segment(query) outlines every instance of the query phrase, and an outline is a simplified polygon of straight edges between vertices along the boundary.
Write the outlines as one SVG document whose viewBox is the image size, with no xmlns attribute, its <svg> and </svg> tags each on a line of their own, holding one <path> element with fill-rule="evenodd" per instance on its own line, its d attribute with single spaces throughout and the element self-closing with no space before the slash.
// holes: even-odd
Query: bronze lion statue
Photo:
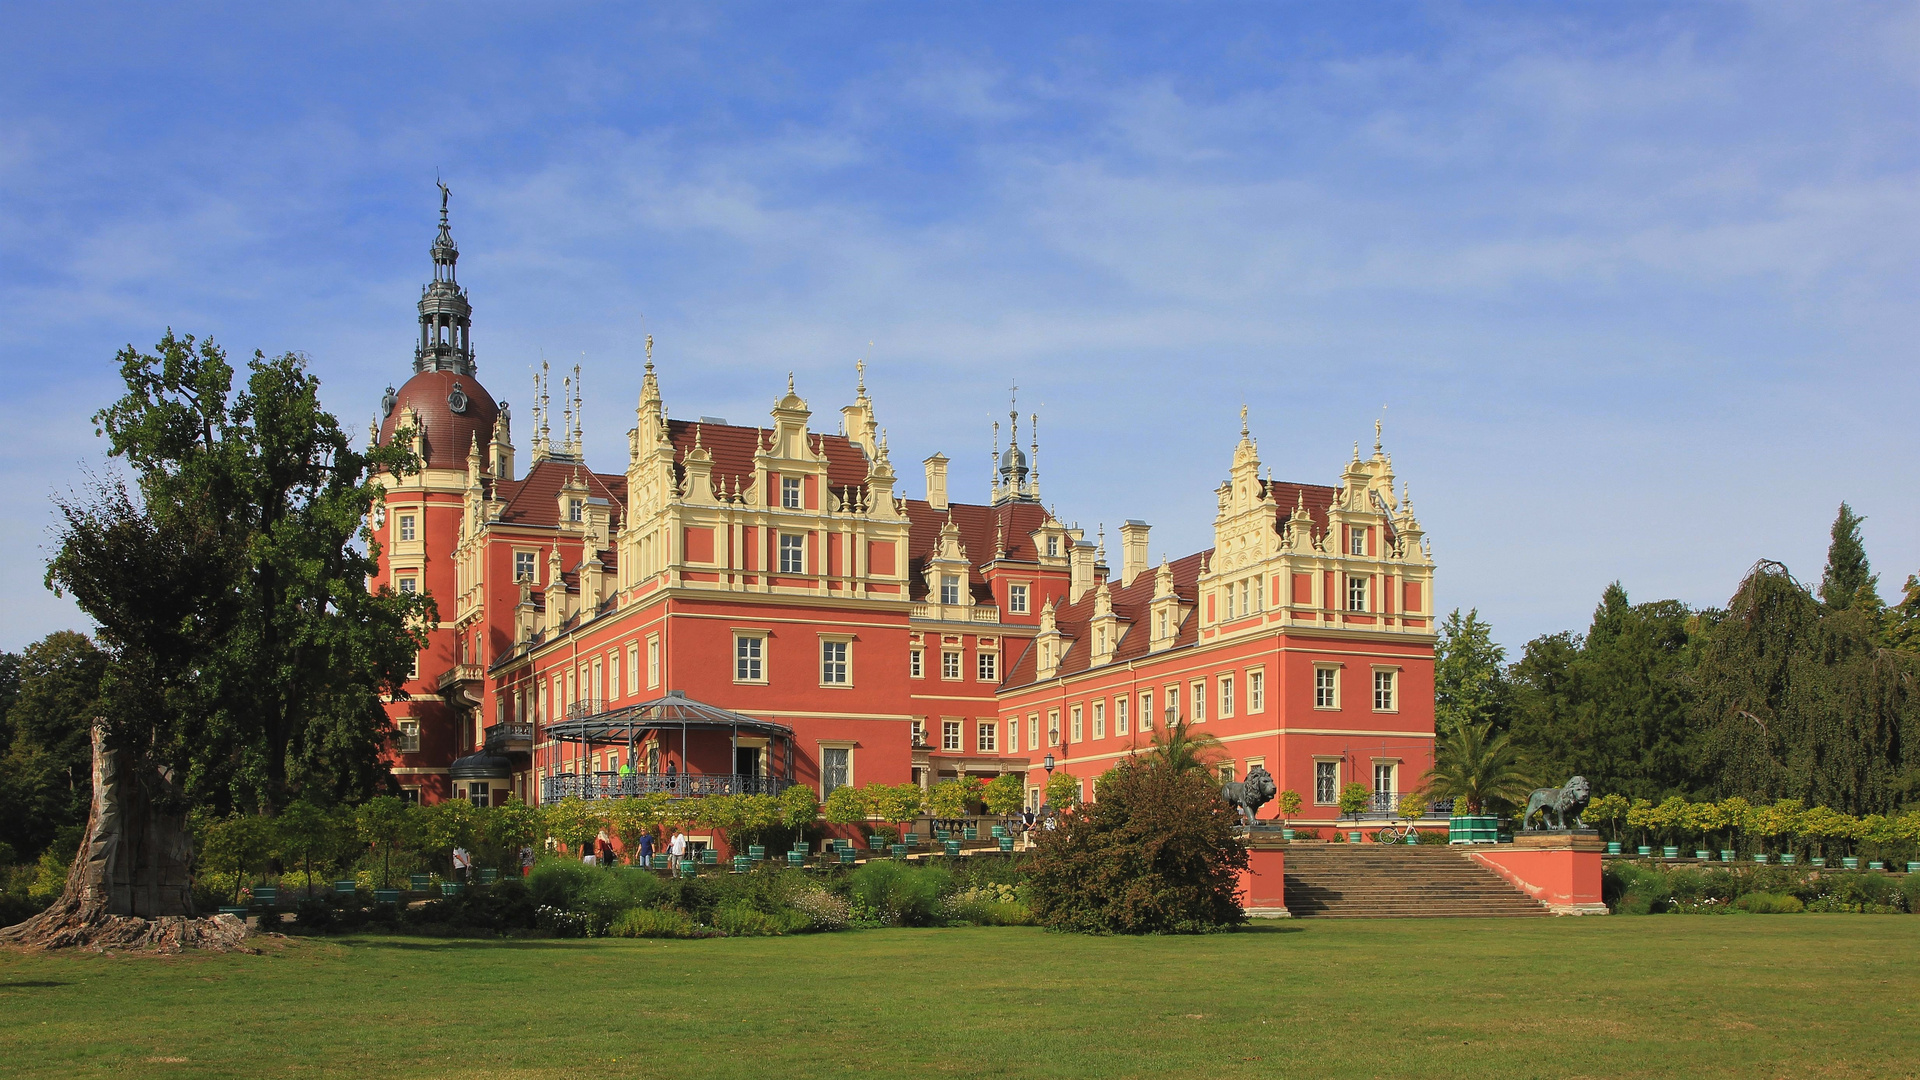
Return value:
<svg viewBox="0 0 1920 1080">
<path fill-rule="evenodd" d="M 1567 830 L 1566 820 L 1571 817 L 1574 829 L 1584 827 L 1579 818 L 1589 804 L 1591 797 L 1590 785 L 1583 776 L 1574 776 L 1561 787 L 1537 789 L 1530 796 L 1523 819 L 1523 831 L 1535 831 L 1534 819 L 1537 813 L 1542 821 L 1538 832 L 1550 829 Z"/>
<path fill-rule="evenodd" d="M 1237 810 L 1244 824 L 1250 826 L 1254 824 L 1258 810 L 1277 795 L 1277 787 L 1271 775 L 1261 765 L 1256 765 L 1249 772 L 1244 781 L 1229 781 L 1223 784 L 1221 791 L 1223 798 Z"/>
</svg>

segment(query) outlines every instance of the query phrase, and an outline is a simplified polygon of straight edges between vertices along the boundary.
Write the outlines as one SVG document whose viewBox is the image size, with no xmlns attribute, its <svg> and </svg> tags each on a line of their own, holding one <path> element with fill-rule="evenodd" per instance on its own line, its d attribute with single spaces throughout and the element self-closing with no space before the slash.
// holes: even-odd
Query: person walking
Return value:
<svg viewBox="0 0 1920 1080">
<path fill-rule="evenodd" d="M 670 860 L 673 870 L 677 872 L 681 861 L 685 857 L 687 846 L 687 838 L 683 832 L 676 828 L 670 842 Z"/>
<path fill-rule="evenodd" d="M 638 858 L 642 867 L 651 867 L 654 847 L 654 839 L 651 832 L 644 832 L 639 838 L 637 845 Z"/>
</svg>

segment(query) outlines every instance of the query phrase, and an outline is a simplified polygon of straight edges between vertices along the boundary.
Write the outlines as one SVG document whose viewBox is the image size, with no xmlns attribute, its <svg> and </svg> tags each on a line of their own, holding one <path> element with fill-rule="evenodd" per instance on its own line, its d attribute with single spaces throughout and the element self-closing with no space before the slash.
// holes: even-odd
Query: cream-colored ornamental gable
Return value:
<svg viewBox="0 0 1920 1080">
<path fill-rule="evenodd" d="M 1036 657 L 1036 678 L 1044 680 L 1056 676 L 1070 641 L 1059 631 L 1053 602 L 1050 598 L 1040 612 L 1039 630 L 1035 637 L 1033 646 Z"/>
<path fill-rule="evenodd" d="M 1155 591 L 1149 606 L 1149 650 L 1156 651 L 1171 647 L 1177 639 L 1185 612 L 1175 591 L 1173 571 L 1164 557 L 1155 574 Z"/>
<path fill-rule="evenodd" d="M 1091 642 L 1090 664 L 1094 666 L 1110 664 L 1128 625 L 1116 615 L 1113 607 L 1111 591 L 1108 582 L 1103 579 L 1099 582 L 1094 591 L 1093 613 L 1089 623 Z"/>
<path fill-rule="evenodd" d="M 971 619 L 970 610 L 974 604 L 969 578 L 970 564 L 967 552 L 961 541 L 961 531 L 949 516 L 940 529 L 936 545 L 927 560 L 925 571 L 928 610 L 927 617 L 963 621 Z"/>
</svg>

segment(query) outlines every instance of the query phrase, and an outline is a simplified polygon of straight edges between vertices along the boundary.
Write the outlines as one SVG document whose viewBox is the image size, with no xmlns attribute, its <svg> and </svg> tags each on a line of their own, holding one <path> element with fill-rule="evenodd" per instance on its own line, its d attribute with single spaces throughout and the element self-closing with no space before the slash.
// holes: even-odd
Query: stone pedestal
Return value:
<svg viewBox="0 0 1920 1080">
<path fill-rule="evenodd" d="M 1284 900 L 1286 842 L 1276 832 L 1266 836 L 1256 830 L 1246 839 L 1249 850 L 1249 869 L 1240 875 L 1239 893 L 1241 903 L 1248 916 L 1254 918 L 1280 918 L 1291 917 Z"/>
<path fill-rule="evenodd" d="M 1469 856 L 1558 914 L 1583 915 L 1608 913 L 1601 895 L 1601 865 L 1605 844 L 1594 830 L 1573 830 L 1561 832 L 1538 832 L 1517 834 L 1511 843 L 1475 848 Z"/>
</svg>

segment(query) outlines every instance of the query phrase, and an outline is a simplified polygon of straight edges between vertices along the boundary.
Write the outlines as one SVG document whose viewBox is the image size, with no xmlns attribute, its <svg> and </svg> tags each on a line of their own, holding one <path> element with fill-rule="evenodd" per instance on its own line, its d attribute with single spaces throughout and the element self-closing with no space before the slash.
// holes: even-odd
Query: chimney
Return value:
<svg viewBox="0 0 1920 1080">
<path fill-rule="evenodd" d="M 1076 603 L 1094 588 L 1096 554 L 1094 543 L 1076 538 L 1071 543 L 1069 555 L 1070 583 L 1069 603 Z"/>
<path fill-rule="evenodd" d="M 937 453 L 924 461 L 927 490 L 927 501 L 930 507 L 938 512 L 948 510 L 948 491 L 947 476 L 948 459 Z"/>
<path fill-rule="evenodd" d="M 1150 525 L 1142 521 L 1128 519 L 1120 528 L 1122 556 L 1121 582 L 1123 586 L 1131 585 L 1137 576 L 1148 568 L 1148 540 Z"/>
</svg>

